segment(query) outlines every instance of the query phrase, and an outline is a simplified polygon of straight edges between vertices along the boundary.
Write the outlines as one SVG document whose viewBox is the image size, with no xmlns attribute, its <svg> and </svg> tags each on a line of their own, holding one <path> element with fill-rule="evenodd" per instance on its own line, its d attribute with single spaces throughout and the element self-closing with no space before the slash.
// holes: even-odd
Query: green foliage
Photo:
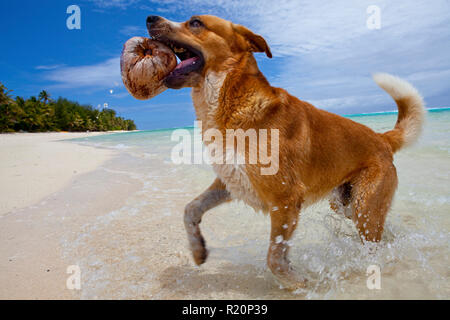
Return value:
<svg viewBox="0 0 450 320">
<path fill-rule="evenodd" d="M 101 131 L 124 130 L 136 130 L 136 126 L 133 120 L 128 120 L 116 116 L 116 111 L 109 109 L 97 110 L 89 106 L 70 101 L 64 98 L 59 98 L 55 101 L 52 100 L 47 92 L 43 90 L 37 98 L 33 96 L 26 100 L 21 97 L 11 98 L 11 91 L 7 90 L 4 85 L 0 82 L 0 132 L 13 132 L 21 130 L 30 132 L 51 131 Z"/>
</svg>

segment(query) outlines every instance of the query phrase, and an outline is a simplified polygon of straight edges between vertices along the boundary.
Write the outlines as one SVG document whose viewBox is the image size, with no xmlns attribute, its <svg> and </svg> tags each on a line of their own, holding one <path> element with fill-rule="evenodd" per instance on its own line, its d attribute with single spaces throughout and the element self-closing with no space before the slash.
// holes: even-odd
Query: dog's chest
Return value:
<svg viewBox="0 0 450 320">
<path fill-rule="evenodd" d="M 243 201 L 252 207 L 256 210 L 260 210 L 264 208 L 263 204 L 256 192 L 250 180 L 246 171 L 245 164 L 239 164 L 235 165 L 231 164 L 213 164 L 212 166 L 214 170 L 217 175 L 226 186 L 227 189 L 230 193 L 233 199 L 238 199 Z"/>
<path fill-rule="evenodd" d="M 219 99 L 220 91 L 227 73 L 214 73 L 212 72 L 206 75 L 204 83 L 202 87 L 193 89 L 192 96 L 198 120 L 202 121 L 202 130 L 215 129 L 219 129 L 215 121 L 216 113 L 219 107 Z M 251 182 L 247 173 L 245 164 L 228 164 L 226 160 L 224 164 L 219 164 L 213 163 L 212 166 L 216 174 L 226 186 L 232 197 L 243 201 L 254 208 L 255 210 L 259 210 L 263 208 L 262 202 L 258 196 Z M 215 142 L 205 142 L 206 145 Z M 225 137 L 222 137 L 225 143 Z"/>
<path fill-rule="evenodd" d="M 192 97 L 197 117 L 202 123 L 203 130 L 205 130 L 213 128 L 217 128 L 215 121 L 216 112 L 218 108 L 220 91 L 226 76 L 225 72 L 218 73 L 214 72 L 209 72 L 205 77 L 203 84 L 201 87 L 193 89 L 192 93 Z"/>
</svg>

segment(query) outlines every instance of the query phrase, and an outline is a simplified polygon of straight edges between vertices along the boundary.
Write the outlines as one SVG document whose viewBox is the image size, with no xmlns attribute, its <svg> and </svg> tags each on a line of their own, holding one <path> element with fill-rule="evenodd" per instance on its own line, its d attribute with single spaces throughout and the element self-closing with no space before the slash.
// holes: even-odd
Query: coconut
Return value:
<svg viewBox="0 0 450 320">
<path fill-rule="evenodd" d="M 125 86 L 132 96 L 141 100 L 149 99 L 161 93 L 168 88 L 163 83 L 164 78 L 176 67 L 177 63 L 176 57 L 172 50 L 162 43 L 148 38 L 140 37 L 133 37 L 124 44 L 120 62 L 122 79 Z"/>
</svg>

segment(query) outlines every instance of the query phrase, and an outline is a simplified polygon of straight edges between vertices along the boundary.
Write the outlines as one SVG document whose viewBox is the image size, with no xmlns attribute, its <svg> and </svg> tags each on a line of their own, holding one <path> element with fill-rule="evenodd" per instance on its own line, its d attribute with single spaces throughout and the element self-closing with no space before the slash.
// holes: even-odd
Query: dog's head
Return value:
<svg viewBox="0 0 450 320">
<path fill-rule="evenodd" d="M 154 39 L 164 43 L 172 49 L 181 61 L 164 81 L 167 87 L 177 89 L 184 87 L 194 87 L 199 84 L 208 70 L 218 71 L 225 70 L 234 62 L 238 61 L 243 54 L 250 52 L 265 52 L 268 57 L 272 57 L 269 47 L 263 37 L 254 33 L 245 27 L 211 15 L 192 16 L 188 21 L 181 23 L 173 22 L 158 16 L 148 16 L 147 21 L 147 26 L 150 36 Z"/>
</svg>

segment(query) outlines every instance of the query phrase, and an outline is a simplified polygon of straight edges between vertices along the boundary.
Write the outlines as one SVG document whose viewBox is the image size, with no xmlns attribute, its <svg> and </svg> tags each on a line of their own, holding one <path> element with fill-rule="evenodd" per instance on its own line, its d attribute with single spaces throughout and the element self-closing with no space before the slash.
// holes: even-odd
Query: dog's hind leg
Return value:
<svg viewBox="0 0 450 320">
<path fill-rule="evenodd" d="M 380 166 L 370 167 L 363 170 L 356 178 L 353 185 L 352 197 L 353 219 L 355 223 L 362 241 L 379 242 L 383 233 L 384 223 L 394 195 L 397 185 L 397 176 L 395 166 L 391 163 L 387 163 Z"/>
<path fill-rule="evenodd" d="M 270 211 L 271 221 L 271 227 L 270 244 L 267 259 L 268 266 L 276 278 L 286 288 L 292 290 L 304 287 L 306 284 L 306 280 L 295 272 L 292 268 L 288 259 L 288 253 L 290 245 L 289 239 L 290 240 L 296 228 L 300 209 L 296 206 L 285 206 L 275 207 Z"/>
<path fill-rule="evenodd" d="M 230 200 L 231 198 L 229 193 L 220 179 L 216 178 L 212 185 L 199 196 L 186 205 L 184 215 L 184 222 L 187 233 L 190 246 L 195 263 L 199 265 L 205 262 L 208 254 L 206 247 L 205 241 L 201 233 L 199 225 L 201 221 L 203 214 L 210 209 Z"/>
<path fill-rule="evenodd" d="M 339 214 L 343 214 L 347 218 L 352 219 L 352 209 L 350 205 L 352 196 L 352 185 L 348 182 L 339 186 L 333 190 L 331 196 L 329 200 L 330 206 L 332 210 Z"/>
</svg>

